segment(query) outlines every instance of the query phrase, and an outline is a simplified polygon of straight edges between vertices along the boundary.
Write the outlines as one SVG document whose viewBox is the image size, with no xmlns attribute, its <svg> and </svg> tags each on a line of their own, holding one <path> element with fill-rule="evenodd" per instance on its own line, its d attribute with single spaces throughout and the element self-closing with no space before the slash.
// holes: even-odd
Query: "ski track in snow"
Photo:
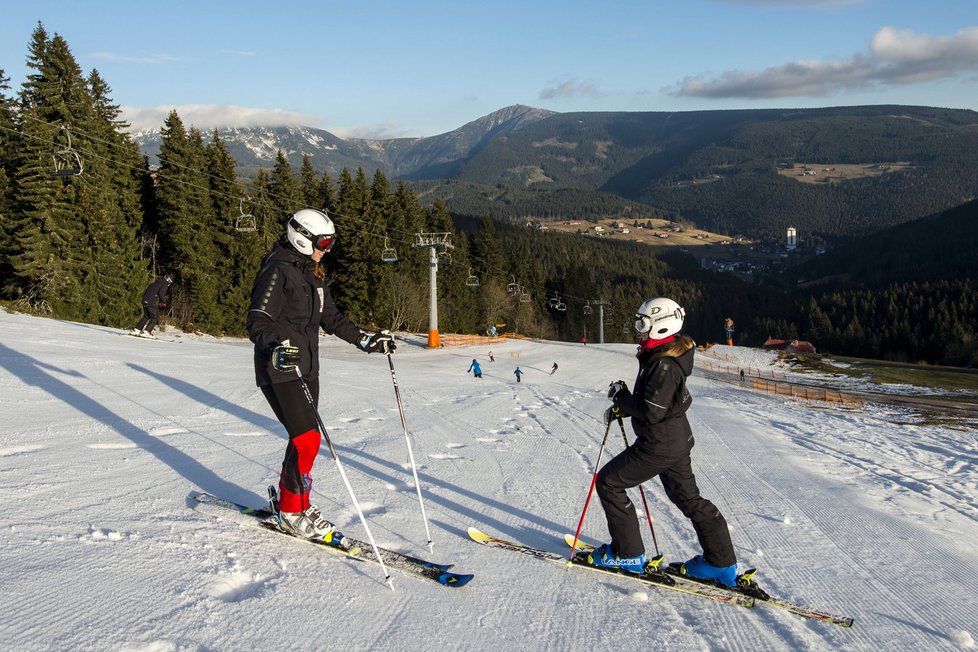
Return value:
<svg viewBox="0 0 978 652">
<path fill-rule="evenodd" d="M 494 346 L 496 363 L 488 363 L 483 346 L 424 351 L 421 338 L 408 336 L 393 358 L 434 549 L 427 550 L 416 490 L 386 361 L 324 336 L 321 414 L 378 544 L 477 574 L 470 586 L 456 591 L 394 573 L 394 593 L 383 582 L 379 568 L 189 509 L 189 496 L 200 489 L 259 507 L 280 466 L 287 438 L 253 383 L 249 341 L 182 335 L 179 348 L 119 336 L 115 329 L 0 313 L 0 498 L 9 510 L 0 538 L 6 608 L 0 613 L 0 640 L 7 649 L 217 650 L 317 647 L 312 641 L 353 649 L 594 649 L 797 650 L 960 649 L 973 647 L 978 621 L 973 595 L 978 569 L 970 549 L 978 534 L 978 446 L 973 431 L 889 421 L 890 408 L 857 412 L 761 395 L 696 374 L 690 380 L 694 467 L 701 490 L 726 515 L 741 567 L 758 566 L 760 585 L 794 602 L 857 618 L 852 630 L 810 621 L 759 604 L 750 610 L 675 594 L 479 546 L 466 539 L 467 525 L 561 553 L 569 552 L 560 537 L 577 526 L 601 446 L 607 383 L 622 377 L 631 385 L 636 366 L 633 346 L 510 341 Z M 644 485 L 660 548 L 671 561 L 699 552 L 692 528 L 654 480 Z M 314 471 L 313 495 L 329 520 L 359 539 L 367 537 L 324 445 Z M 600 503 L 593 497 L 581 532 L 586 541 L 608 540 Z M 767 353 L 725 346 L 745 367 L 772 365 Z M 600 462 L 605 463 L 625 447 L 613 423 Z M 463 373 L 473 356 L 484 360 L 482 380 Z M 517 364 L 527 373 L 518 385 L 511 373 Z M 648 551 L 652 538 L 639 508 Z"/>
</svg>

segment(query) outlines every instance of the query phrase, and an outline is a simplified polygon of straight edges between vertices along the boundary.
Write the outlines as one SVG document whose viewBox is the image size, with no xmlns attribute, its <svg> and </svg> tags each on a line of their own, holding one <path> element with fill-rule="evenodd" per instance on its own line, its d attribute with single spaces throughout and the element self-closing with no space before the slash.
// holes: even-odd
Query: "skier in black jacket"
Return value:
<svg viewBox="0 0 978 652">
<path fill-rule="evenodd" d="M 644 302 L 637 312 L 635 326 L 640 335 L 639 368 L 632 393 L 623 381 L 612 382 L 608 394 L 614 405 L 605 411 L 604 424 L 620 417 L 630 417 L 636 440 L 624 451 L 602 467 L 597 476 L 596 490 L 605 511 L 611 542 L 591 553 L 591 562 L 600 566 L 613 566 L 640 573 L 645 565 L 644 547 L 634 507 L 625 491 L 658 475 L 668 497 L 692 523 L 704 553 L 684 563 L 684 572 L 688 575 L 732 586 L 736 585 L 736 559 L 726 521 L 714 504 L 700 495 L 691 466 L 690 453 L 695 441 L 686 414 L 692 399 L 685 385 L 693 367 L 694 342 L 680 333 L 686 311 L 669 298 L 655 298 Z"/>
<path fill-rule="evenodd" d="M 296 369 L 308 387 L 317 406 L 319 390 L 319 329 L 334 335 L 370 353 L 378 351 L 388 354 L 396 348 L 392 336 L 385 332 L 369 334 L 363 332 L 336 308 L 325 281 L 325 273 L 319 263 L 336 242 L 335 226 L 324 211 L 304 209 L 292 215 L 287 224 L 285 241 L 277 244 L 266 257 L 254 283 L 246 326 L 254 348 L 254 363 L 257 383 L 276 416 L 288 431 L 289 439 L 279 482 L 279 523 L 284 529 L 302 537 L 315 538 L 343 545 L 343 537 L 310 501 L 312 479 L 310 474 L 321 443 L 315 410 L 306 398 L 297 376 Z"/>
<path fill-rule="evenodd" d="M 173 278 L 171 274 L 166 275 L 152 283 L 145 289 L 142 298 L 143 316 L 136 325 L 129 333 L 132 335 L 155 339 L 152 332 L 158 322 L 159 310 L 166 307 L 166 295 L 173 282 Z"/>
</svg>

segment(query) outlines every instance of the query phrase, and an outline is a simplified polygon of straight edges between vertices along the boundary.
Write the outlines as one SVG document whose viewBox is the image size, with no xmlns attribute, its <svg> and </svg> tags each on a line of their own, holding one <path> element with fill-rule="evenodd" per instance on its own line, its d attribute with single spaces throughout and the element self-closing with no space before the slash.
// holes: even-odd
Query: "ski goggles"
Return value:
<svg viewBox="0 0 978 652">
<path fill-rule="evenodd" d="M 336 234 L 328 234 L 314 235 L 293 217 L 289 223 L 292 228 L 310 241 L 315 249 L 324 252 L 330 252 L 336 241 Z"/>
<path fill-rule="evenodd" d="M 314 248 L 320 251 L 326 252 L 330 252 L 336 241 L 336 234 L 324 235 L 315 236 L 312 240 Z"/>
</svg>

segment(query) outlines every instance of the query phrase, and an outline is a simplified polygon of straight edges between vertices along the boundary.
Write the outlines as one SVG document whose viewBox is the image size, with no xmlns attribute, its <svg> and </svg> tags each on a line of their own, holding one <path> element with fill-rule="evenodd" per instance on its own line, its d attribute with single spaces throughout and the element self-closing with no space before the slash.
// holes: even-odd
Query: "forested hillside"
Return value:
<svg viewBox="0 0 978 652">
<path fill-rule="evenodd" d="M 461 166 L 458 179 L 498 188 L 536 190 L 538 197 L 489 203 L 494 218 L 518 218 L 535 214 L 547 194 L 559 190 L 604 191 L 694 221 L 699 227 L 722 233 L 781 239 L 787 226 L 834 241 L 865 234 L 956 206 L 978 196 L 978 114 L 973 111 L 900 106 L 876 106 L 796 110 L 757 110 L 668 113 L 574 113 L 549 116 L 488 144 Z M 806 185 L 778 173 L 781 168 L 803 162 L 821 166 L 910 162 L 909 168 L 860 179 Z M 554 197 L 552 215 L 581 218 L 588 213 Z M 457 188 L 448 208 L 465 210 L 466 202 Z"/>
</svg>

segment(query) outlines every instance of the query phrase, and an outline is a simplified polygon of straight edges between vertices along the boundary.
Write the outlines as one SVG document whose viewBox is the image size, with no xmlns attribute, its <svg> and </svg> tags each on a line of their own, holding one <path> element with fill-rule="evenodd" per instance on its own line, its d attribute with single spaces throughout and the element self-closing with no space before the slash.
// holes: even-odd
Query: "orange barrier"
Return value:
<svg viewBox="0 0 978 652">
<path fill-rule="evenodd" d="M 442 346 L 481 345 L 489 345 L 498 344 L 510 338 L 521 337 L 507 334 L 493 337 L 480 335 L 458 334 L 441 334 L 440 338 Z"/>
<path fill-rule="evenodd" d="M 781 396 L 836 403 L 849 407 L 860 407 L 864 406 L 864 401 L 860 398 L 838 390 L 812 387 L 783 382 L 775 382 L 762 379 L 755 379 L 751 378 L 751 389 Z"/>
<path fill-rule="evenodd" d="M 716 372 L 727 373 L 739 375 L 742 368 L 745 375 L 754 378 L 769 378 L 775 380 L 786 380 L 785 373 L 748 367 L 732 367 L 717 365 L 710 362 L 703 362 L 702 365 L 705 369 Z"/>
</svg>

